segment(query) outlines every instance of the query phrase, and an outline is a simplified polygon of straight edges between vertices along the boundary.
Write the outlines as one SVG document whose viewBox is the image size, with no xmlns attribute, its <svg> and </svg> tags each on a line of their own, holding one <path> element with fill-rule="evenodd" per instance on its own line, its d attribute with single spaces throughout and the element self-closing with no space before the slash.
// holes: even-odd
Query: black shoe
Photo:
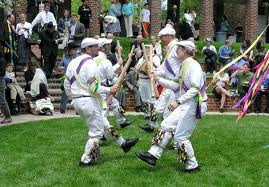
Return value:
<svg viewBox="0 0 269 187">
<path fill-rule="evenodd" d="M 225 111 L 223 110 L 225 109 L 221 108 L 219 109 L 220 113 L 223 113 Z"/>
<path fill-rule="evenodd" d="M 10 118 L 5 118 L 5 119 L 1 121 L 1 124 L 11 123 L 12 121 L 12 119 Z"/>
<path fill-rule="evenodd" d="M 138 142 L 139 138 L 137 136 L 136 138 L 130 139 L 126 139 L 125 143 L 122 144 L 121 147 L 125 153 L 129 152 L 132 147 Z"/>
<path fill-rule="evenodd" d="M 139 106 L 137 107 L 135 107 L 135 112 L 141 112 L 141 107 Z"/>
<path fill-rule="evenodd" d="M 89 167 L 95 165 L 91 162 L 87 163 L 82 162 L 81 160 L 79 163 L 80 168 L 81 167 Z"/>
<path fill-rule="evenodd" d="M 60 113 L 65 114 L 65 110 L 60 110 Z"/>
<path fill-rule="evenodd" d="M 187 170 L 189 169 L 185 169 L 184 172 L 189 173 L 194 173 L 200 171 L 200 167 L 198 166 L 195 168 Z"/>
<path fill-rule="evenodd" d="M 147 132 L 153 132 L 154 130 L 154 128 L 147 124 L 145 125 L 138 126 L 141 128 L 141 129 Z"/>
<path fill-rule="evenodd" d="M 121 128 L 124 128 L 132 124 L 134 121 L 132 121 L 126 120 L 126 121 L 120 124 Z"/>
<path fill-rule="evenodd" d="M 138 158 L 152 166 L 155 166 L 156 164 L 157 158 L 155 157 L 151 154 L 147 152 L 145 153 L 141 153 L 139 150 L 138 152 L 137 150 L 136 155 Z"/>
</svg>

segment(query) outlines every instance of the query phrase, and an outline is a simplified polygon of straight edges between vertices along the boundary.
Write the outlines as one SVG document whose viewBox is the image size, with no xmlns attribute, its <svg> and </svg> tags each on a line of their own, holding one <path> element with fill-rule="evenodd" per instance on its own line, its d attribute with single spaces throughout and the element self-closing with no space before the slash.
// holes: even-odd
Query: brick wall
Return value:
<svg viewBox="0 0 269 187">
<path fill-rule="evenodd" d="M 156 35 L 154 36 L 158 35 L 159 32 L 161 28 L 161 1 L 159 0 L 151 0 L 150 3 L 151 20 L 151 35 Z"/>
<path fill-rule="evenodd" d="M 208 37 L 212 38 L 213 36 L 214 31 L 213 28 L 213 0 L 201 0 L 201 8 L 200 10 L 201 14 L 200 35 L 200 39 L 206 39 Z"/>
<path fill-rule="evenodd" d="M 99 20 L 98 20 L 101 10 L 101 5 L 100 0 L 87 0 L 88 5 L 91 9 L 92 13 L 92 22 L 90 24 L 90 35 L 92 36 L 101 34 L 100 33 L 100 27 Z"/>
<path fill-rule="evenodd" d="M 208 107 L 208 112 L 219 112 L 220 105 L 220 101 L 212 94 L 208 94 L 208 103 L 207 101 Z M 239 96 L 237 96 L 233 98 L 229 97 L 227 97 L 224 107 L 224 111 L 227 112 L 238 112 L 240 108 L 240 107 L 236 109 L 232 109 L 232 106 L 239 100 Z M 126 96 L 126 104 L 127 106 L 125 108 L 126 111 L 134 111 L 134 97 L 129 93 L 127 93 Z M 266 105 L 266 99 L 263 95 L 262 100 L 262 109 L 261 107 L 262 113 L 265 109 Z M 251 111 L 254 111 L 254 105 L 251 106 Z"/>
</svg>

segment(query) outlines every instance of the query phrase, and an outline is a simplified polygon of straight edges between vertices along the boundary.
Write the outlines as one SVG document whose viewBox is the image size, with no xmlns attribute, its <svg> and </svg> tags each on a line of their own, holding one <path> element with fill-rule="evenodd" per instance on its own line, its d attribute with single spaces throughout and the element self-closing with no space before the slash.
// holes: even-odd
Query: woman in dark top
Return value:
<svg viewBox="0 0 269 187">
<path fill-rule="evenodd" d="M 80 16 L 80 22 L 83 23 L 87 31 L 87 36 L 89 36 L 89 28 L 90 20 L 92 13 L 91 9 L 90 8 L 87 4 L 88 3 L 84 0 L 82 0 L 82 4 L 79 8 L 78 13 Z"/>
</svg>

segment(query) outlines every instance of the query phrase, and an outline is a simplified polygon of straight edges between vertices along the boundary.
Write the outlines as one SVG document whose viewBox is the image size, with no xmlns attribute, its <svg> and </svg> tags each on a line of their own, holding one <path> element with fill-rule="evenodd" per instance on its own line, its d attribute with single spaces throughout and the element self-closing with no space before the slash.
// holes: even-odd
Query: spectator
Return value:
<svg viewBox="0 0 269 187">
<path fill-rule="evenodd" d="M 269 113 L 269 76 L 268 74 L 266 78 L 263 82 L 261 86 L 260 91 L 258 91 L 255 101 L 255 113 L 259 113 L 261 112 L 262 96 L 264 95 L 266 97 L 267 101 L 266 106 L 265 113 Z"/>
<path fill-rule="evenodd" d="M 205 62 L 207 66 L 207 73 L 215 73 L 216 68 L 217 54 L 216 48 L 212 45 L 212 40 L 211 38 L 207 38 L 206 41 L 207 41 L 207 45 L 203 47 L 202 52 L 202 53 L 205 57 Z"/>
<path fill-rule="evenodd" d="M 30 93 L 33 99 L 36 100 L 43 99 L 48 97 L 51 98 L 52 102 L 54 100 L 49 94 L 48 89 L 48 85 L 46 76 L 43 70 L 40 68 L 35 64 L 33 65 L 34 71 L 35 73 L 33 78 L 31 82 L 30 91 Z"/>
<path fill-rule="evenodd" d="M 76 58 L 76 48 L 80 46 L 75 45 L 77 44 L 73 42 L 70 43 L 68 43 L 67 49 L 67 53 L 63 56 L 59 65 L 59 68 L 61 72 L 65 75 L 66 70 L 69 63 L 75 58 Z M 61 88 L 63 92 L 61 97 L 60 106 L 60 113 L 65 113 L 66 107 L 66 105 L 68 101 L 68 97 L 64 89 L 63 85 L 64 79 L 62 79 L 63 81 L 61 83 Z"/>
<path fill-rule="evenodd" d="M 8 63 L 14 64 L 15 54 L 14 55 L 15 47 L 15 29 L 13 25 L 15 20 L 15 18 L 13 14 L 11 14 L 7 16 L 7 19 L 5 23 L 4 21 L 4 26 L 2 40 L 1 38 L 3 45 L 3 49 L 5 60 Z"/>
<path fill-rule="evenodd" d="M 80 46 L 81 42 L 84 38 L 86 34 L 85 32 L 85 28 L 83 24 L 77 21 L 77 15 L 73 14 L 71 19 L 71 23 L 69 29 L 70 36 L 70 40 L 73 40 L 77 46 Z"/>
<path fill-rule="evenodd" d="M 38 13 L 38 14 L 35 18 L 32 23 L 32 29 L 36 24 L 40 23 L 43 28 L 46 29 L 48 23 L 52 22 L 54 27 L 55 27 L 56 30 L 57 28 L 57 23 L 53 13 L 51 12 L 50 11 L 50 5 L 49 3 L 45 3 L 44 6 L 44 10 L 42 12 Z"/>
<path fill-rule="evenodd" d="M 64 49 L 67 45 L 69 38 L 69 29 L 71 25 L 71 20 L 69 10 L 65 9 L 64 11 L 64 15 L 63 17 L 59 19 L 58 24 L 58 31 L 60 36 L 64 38 L 62 44 L 57 47 L 60 49 Z"/>
<path fill-rule="evenodd" d="M 197 35 L 195 27 L 196 18 L 197 16 L 195 10 L 191 10 L 193 11 L 190 13 L 192 17 L 191 26 L 194 37 L 195 38 L 197 38 Z"/>
<path fill-rule="evenodd" d="M 254 66 L 256 66 L 261 62 L 262 62 L 265 57 L 267 50 L 264 45 L 264 42 L 261 40 L 260 39 L 257 43 L 255 53 L 256 55 L 254 59 L 254 64 L 255 62 Z"/>
<path fill-rule="evenodd" d="M 121 109 L 125 109 L 126 105 L 126 92 L 124 88 L 122 87 L 119 91 L 118 96 L 117 94 L 116 98 L 119 103 L 119 105 L 123 108 Z"/>
<path fill-rule="evenodd" d="M 48 22 L 47 28 L 40 33 L 40 37 L 41 43 L 40 42 L 41 53 L 43 57 L 44 63 L 42 66 L 42 67 L 46 74 L 47 78 L 51 77 L 51 75 L 55 65 L 58 52 L 58 39 L 59 35 L 57 31 L 55 30 L 52 22 L 50 22 L 49 24 Z"/>
<path fill-rule="evenodd" d="M 130 69 L 130 70 L 127 75 L 126 84 L 128 88 L 130 93 L 134 96 L 135 106 L 135 111 L 137 112 L 141 112 L 141 108 L 142 104 L 141 105 L 141 100 L 138 84 L 138 74 L 137 70 L 133 67 L 131 68 Z"/>
<path fill-rule="evenodd" d="M 250 86 L 250 81 L 252 80 L 253 74 L 250 70 L 249 67 L 250 67 L 248 63 L 245 63 L 242 68 L 242 69 L 237 71 L 233 73 L 231 77 L 235 77 L 237 78 L 237 82 L 238 92 L 241 98 L 245 96 L 248 91 L 248 90 Z"/>
<path fill-rule="evenodd" d="M 27 17 L 29 22 L 32 22 L 38 13 L 38 6 L 39 0 L 33 0 L 35 1 L 31 0 L 27 0 Z"/>
<path fill-rule="evenodd" d="M 121 28 L 119 20 L 116 17 L 112 16 L 105 16 L 104 19 L 103 25 L 105 34 L 110 33 L 117 35 L 119 35 L 120 31 L 121 33 Z"/>
<path fill-rule="evenodd" d="M 115 3 L 116 3 L 116 0 L 111 0 L 111 4 L 109 8 L 109 15 L 115 17 L 117 17 L 117 11 Z"/>
<path fill-rule="evenodd" d="M 5 70 L 6 62 L 4 58 L 4 55 L 2 50 L 2 46 L 0 46 L 0 105 L 1 111 L 4 115 L 5 119 L 1 121 L 1 124 L 10 123 L 12 122 L 10 111 L 6 100 L 5 91 L 6 84 L 5 83 L 5 77 L 4 79 L 5 74 Z"/>
<path fill-rule="evenodd" d="M 194 37 L 191 27 L 186 21 L 184 18 L 182 22 L 177 24 L 176 27 L 178 30 L 177 37 L 182 39 L 183 40 L 189 40 L 193 42 L 194 42 Z"/>
<path fill-rule="evenodd" d="M 253 54 L 253 50 L 250 51 L 250 52 L 245 55 L 244 56 L 243 58 L 244 60 L 249 62 L 251 70 L 254 66 Z M 251 45 L 251 44 L 250 40 L 245 40 L 242 45 L 240 49 L 240 54 L 242 55 Z"/>
<path fill-rule="evenodd" d="M 18 59 L 18 63 L 23 64 L 24 64 L 24 71 L 26 71 L 26 69 L 31 59 L 31 46 L 27 43 L 27 39 L 30 38 L 31 38 L 32 32 L 31 24 L 27 22 L 26 23 L 26 18 L 25 14 L 21 14 L 20 16 L 20 20 L 21 22 L 17 24 L 16 28 L 16 32 L 18 36 L 17 45 Z"/>
<path fill-rule="evenodd" d="M 187 23 L 188 23 L 191 27 L 193 19 L 192 15 L 189 10 L 190 9 L 185 9 L 184 12 L 184 18 Z"/>
<path fill-rule="evenodd" d="M 8 89 L 9 88 L 10 89 L 10 93 L 12 105 L 12 112 L 13 110 L 15 114 L 16 113 L 18 112 L 18 104 L 16 103 L 17 95 L 19 95 L 21 103 L 25 106 L 26 102 L 26 99 L 23 90 L 19 85 L 15 76 L 15 73 L 13 71 L 13 65 L 11 64 L 7 64 L 5 77 L 5 81 Z"/>
<path fill-rule="evenodd" d="M 124 19 L 122 13 L 122 4 L 120 0 L 116 0 L 115 6 L 116 8 L 117 19 L 119 20 L 121 27 L 121 28 L 125 27 Z M 125 29 L 121 29 L 121 30 L 120 36 L 124 36 L 126 35 L 122 32 L 126 30 Z"/>
<path fill-rule="evenodd" d="M 168 13 L 166 21 L 166 25 L 168 22 L 168 20 L 171 20 L 171 23 L 172 21 L 175 26 L 179 21 L 179 13 L 177 7 L 177 5 L 173 5 L 172 10 L 168 12 Z"/>
<path fill-rule="evenodd" d="M 236 42 L 237 42 L 241 43 L 243 40 L 243 28 L 240 22 L 241 21 L 239 21 L 236 28 L 235 27 L 236 37 L 237 35 Z"/>
<path fill-rule="evenodd" d="M 231 47 L 232 43 L 230 40 L 226 40 L 224 45 L 219 48 L 219 61 L 221 65 L 225 65 L 230 62 L 232 61 L 232 57 L 234 53 L 234 49 L 233 51 Z"/>
<path fill-rule="evenodd" d="M 230 97 L 232 96 L 229 92 L 227 88 L 229 81 L 229 77 L 228 73 L 222 72 L 221 72 L 217 78 L 215 86 L 214 86 L 212 91 L 215 96 L 221 101 L 219 110 L 222 114 L 224 111 L 224 106 L 226 99 L 227 96 Z"/>
<path fill-rule="evenodd" d="M 132 56 L 132 60 L 127 72 L 129 72 L 131 68 L 136 66 L 139 60 L 142 56 L 143 54 L 142 49 L 138 48 L 137 47 L 134 51 L 133 55 Z"/>
<path fill-rule="evenodd" d="M 64 11 L 64 15 L 63 17 L 59 19 L 58 24 L 58 32 L 63 34 L 64 35 L 68 34 L 69 33 L 68 31 L 70 30 L 68 30 L 70 26 L 71 21 L 70 14 L 69 10 L 65 9 Z"/>
<path fill-rule="evenodd" d="M 228 23 L 226 15 L 223 15 L 222 17 L 222 21 L 220 27 L 220 32 L 226 32 L 226 34 L 229 30 L 229 23 Z"/>
<path fill-rule="evenodd" d="M 28 69 L 29 70 L 25 71 L 24 76 L 26 82 L 25 91 L 30 91 L 31 83 L 33 79 L 35 72 L 36 66 L 36 62 L 30 62 L 28 65 Z"/>
<path fill-rule="evenodd" d="M 108 33 L 106 36 L 107 39 L 112 40 L 111 45 L 111 52 L 114 53 L 116 52 L 116 49 L 117 45 L 115 41 L 113 41 L 114 37 L 115 36 L 111 33 Z"/>
<path fill-rule="evenodd" d="M 80 21 L 83 25 L 84 24 L 87 34 L 87 38 L 89 35 L 89 27 L 90 21 L 92 14 L 92 12 L 89 6 L 88 5 L 86 0 L 82 0 L 82 5 L 79 7 L 78 12 L 79 16 L 80 14 Z"/>
<path fill-rule="evenodd" d="M 136 40 L 130 45 L 133 46 L 134 44 L 136 50 L 137 47 L 138 48 L 142 50 L 142 48 L 143 36 L 142 35 L 138 35 L 136 38 Z"/>
<path fill-rule="evenodd" d="M 141 18 L 142 30 L 143 28 L 142 32 L 142 36 L 145 38 L 147 38 L 149 36 L 149 32 L 148 28 L 149 30 L 150 20 L 150 16 L 149 5 L 147 2 L 144 6 L 144 7 L 141 12 Z"/>
<path fill-rule="evenodd" d="M 124 17 L 125 25 L 127 36 L 128 37 L 133 37 L 133 32 L 132 28 L 133 18 L 134 9 L 133 4 L 132 2 L 129 2 L 129 0 L 125 0 L 125 2 L 122 7 L 122 14 Z"/>
</svg>

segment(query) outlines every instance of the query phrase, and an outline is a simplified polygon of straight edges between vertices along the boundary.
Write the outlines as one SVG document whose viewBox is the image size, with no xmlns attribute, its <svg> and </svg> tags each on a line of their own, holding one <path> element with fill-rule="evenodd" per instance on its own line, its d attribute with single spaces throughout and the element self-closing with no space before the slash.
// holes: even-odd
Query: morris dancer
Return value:
<svg viewBox="0 0 269 187">
<path fill-rule="evenodd" d="M 160 158 L 162 153 L 172 136 L 172 133 L 175 132 L 174 141 L 179 153 L 179 158 L 181 162 L 186 163 L 186 172 L 190 172 L 197 171 L 199 168 L 198 163 L 194 155 L 194 151 L 191 143 L 189 140 L 195 127 L 196 127 L 197 120 L 204 116 L 207 109 L 207 103 L 206 105 L 207 96 L 205 92 L 205 82 L 203 78 L 203 73 L 200 65 L 197 61 L 193 59 L 195 52 L 195 45 L 190 41 L 182 41 L 178 43 L 177 56 L 182 62 L 179 77 L 179 83 L 176 83 L 170 80 L 161 78 L 155 74 L 155 78 L 161 85 L 172 90 L 176 90 L 179 89 L 180 95 L 176 100 L 170 104 L 169 109 L 173 112 L 168 117 L 164 119 L 159 130 L 154 137 L 152 145 L 149 151 L 145 153 L 136 152 L 137 157 L 149 164 L 153 166 L 155 165 L 157 160 Z"/>
<path fill-rule="evenodd" d="M 156 74 L 161 77 L 164 77 L 169 80 L 178 80 L 180 66 L 181 64 L 177 56 L 176 52 L 177 48 L 176 43 L 177 45 L 177 39 L 176 41 L 175 36 L 176 32 L 175 31 L 172 27 L 168 26 L 161 30 L 159 34 L 161 41 L 165 44 L 166 48 L 166 55 L 161 66 L 157 67 Z M 150 121 L 150 125 L 144 125 L 140 126 L 140 128 L 148 132 L 153 132 L 154 128 L 158 127 L 157 126 L 157 121 L 158 115 L 163 117 L 164 118 L 166 117 L 172 112 L 168 110 L 169 103 L 170 104 L 174 99 L 175 95 L 174 91 L 173 91 L 169 89 L 165 89 L 160 96 L 159 99 L 155 102 L 153 111 L 152 109 L 151 112 Z"/>
<path fill-rule="evenodd" d="M 102 85 L 107 87 L 111 84 L 115 83 L 117 79 L 116 77 L 116 73 L 123 63 L 123 61 L 119 56 L 118 63 L 113 66 L 112 65 L 112 64 L 107 58 L 106 52 L 109 51 L 110 53 L 112 39 L 110 40 L 105 38 L 101 38 L 97 41 L 99 42 L 98 47 L 99 47 L 99 51 L 98 56 L 94 58 L 98 65 L 98 70 L 100 78 L 101 84 Z M 132 124 L 134 122 L 132 121 L 126 120 L 125 116 L 124 115 L 124 111 L 120 105 L 116 98 L 113 97 L 109 104 L 108 102 L 108 108 L 104 110 L 104 116 L 107 118 L 109 110 L 111 108 L 113 113 L 116 118 L 117 123 L 123 128 Z M 107 98 L 108 94 L 102 94 L 103 101 L 107 101 Z"/>
<path fill-rule="evenodd" d="M 80 56 L 71 61 L 67 69 L 66 74 L 67 78 L 64 83 L 64 85 L 67 95 L 72 96 L 72 105 L 77 113 L 86 120 L 89 129 L 88 134 L 89 138 L 85 146 L 85 151 L 81 158 L 79 165 L 83 167 L 84 166 L 91 166 L 94 160 L 96 160 L 100 154 L 99 143 L 104 134 L 110 135 L 123 150 L 126 154 L 137 142 L 139 138 L 129 139 L 125 139 L 118 135 L 117 131 L 112 127 L 110 125 L 107 119 L 103 117 L 102 112 L 103 101 L 100 94 L 112 94 L 116 92 L 118 88 L 118 85 L 114 85 L 111 87 L 106 87 L 101 85 L 99 80 L 98 69 L 96 62 L 91 58 L 96 56 L 98 52 L 98 40 L 91 38 L 87 38 L 82 41 L 81 46 L 82 52 L 83 50 L 83 55 Z"/>
</svg>

